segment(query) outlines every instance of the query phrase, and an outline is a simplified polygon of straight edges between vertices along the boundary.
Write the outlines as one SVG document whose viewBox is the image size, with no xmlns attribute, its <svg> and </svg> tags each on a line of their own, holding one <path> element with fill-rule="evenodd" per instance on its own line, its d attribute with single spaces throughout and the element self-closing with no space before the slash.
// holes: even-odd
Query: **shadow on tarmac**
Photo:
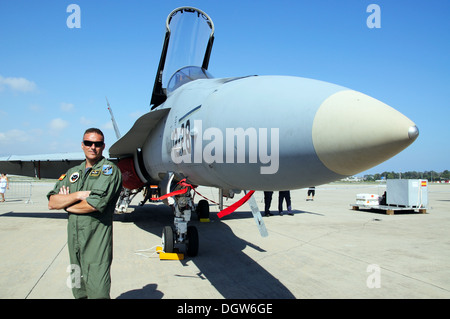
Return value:
<svg viewBox="0 0 450 319">
<path fill-rule="evenodd" d="M 296 298 L 280 281 L 242 251 L 248 246 L 262 254 L 267 254 L 265 250 L 236 236 L 228 225 L 220 221 L 215 214 L 210 213 L 210 222 L 204 223 L 195 220 L 196 215 L 193 215 L 193 220 L 189 224 L 197 227 L 199 235 L 199 254 L 195 257 L 186 257 L 180 262 L 184 266 L 190 259 L 201 270 L 197 275 L 202 278 L 207 279 L 225 299 L 253 299 L 257 298 L 284 299 L 291 299 Z M 141 229 L 160 237 L 164 226 L 173 224 L 173 213 L 170 207 L 163 205 L 146 204 L 143 208 L 136 205 L 133 213 L 121 215 L 116 215 L 116 219 L 125 222 L 132 222 Z M 122 293 L 118 298 L 162 298 L 162 292 L 157 291 L 154 284 L 149 284 L 140 289 Z M 240 212 L 232 214 L 233 218 L 253 218 L 251 212 Z"/>
<path fill-rule="evenodd" d="M 137 289 L 133 290 L 123 293 L 116 298 L 118 299 L 162 299 L 163 295 L 163 293 L 157 290 L 157 284 L 148 284 L 141 289 Z"/>
<path fill-rule="evenodd" d="M 236 236 L 230 227 L 221 221 L 215 214 L 210 213 L 210 222 L 202 223 L 196 220 L 195 213 L 190 224 L 197 227 L 199 235 L 199 254 L 195 257 L 186 257 L 180 262 L 184 267 L 190 259 L 201 271 L 196 275 L 203 279 L 207 279 L 224 298 L 229 299 L 295 299 L 295 297 L 281 282 L 242 251 L 248 247 L 257 251 L 262 254 L 268 254 L 265 250 Z M 128 214 L 114 215 L 114 222 L 133 223 L 138 227 L 161 238 L 163 226 L 173 225 L 173 216 L 172 209 L 165 205 L 146 204 L 142 207 L 138 206 L 129 206 L 135 210 Z M 161 299 L 164 294 L 157 290 L 157 283 L 148 283 L 140 289 L 131 290 L 123 293 L 116 298 L 120 299 Z M 15 212 L 11 211 L 0 215 L 0 217 L 67 219 L 67 214 L 59 212 Z M 225 217 L 229 219 L 254 219 L 250 211 L 239 211 Z M 256 227 L 250 231 L 257 231 Z"/>
<path fill-rule="evenodd" d="M 12 211 L 0 215 L 0 217 L 9 217 L 30 218 L 38 218 L 57 219 L 67 219 L 67 215 L 66 213 L 56 212 L 16 212 Z"/>
</svg>

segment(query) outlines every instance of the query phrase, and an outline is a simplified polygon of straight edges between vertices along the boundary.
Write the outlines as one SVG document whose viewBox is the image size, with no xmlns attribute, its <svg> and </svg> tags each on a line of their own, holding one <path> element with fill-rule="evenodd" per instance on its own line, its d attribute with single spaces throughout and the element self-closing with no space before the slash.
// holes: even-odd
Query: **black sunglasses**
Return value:
<svg viewBox="0 0 450 319">
<path fill-rule="evenodd" d="M 94 143 L 95 147 L 101 147 L 105 144 L 104 143 L 103 141 L 95 141 L 97 142 L 91 141 L 83 140 L 83 144 L 87 147 L 91 147 Z"/>
</svg>

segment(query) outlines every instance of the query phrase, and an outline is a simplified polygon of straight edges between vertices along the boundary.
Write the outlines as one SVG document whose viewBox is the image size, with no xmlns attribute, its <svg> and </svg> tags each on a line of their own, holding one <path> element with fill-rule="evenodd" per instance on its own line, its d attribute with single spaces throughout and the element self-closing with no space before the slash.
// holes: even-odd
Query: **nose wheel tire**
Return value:
<svg viewBox="0 0 450 319">
<path fill-rule="evenodd" d="M 210 211 L 209 210 L 209 205 L 208 201 L 204 200 L 200 200 L 197 206 L 196 211 L 199 219 L 205 219 L 209 218 Z"/>
<path fill-rule="evenodd" d="M 173 253 L 174 249 L 174 232 L 171 226 L 165 226 L 163 229 L 162 237 L 162 241 L 163 251 L 167 253 Z"/>
</svg>

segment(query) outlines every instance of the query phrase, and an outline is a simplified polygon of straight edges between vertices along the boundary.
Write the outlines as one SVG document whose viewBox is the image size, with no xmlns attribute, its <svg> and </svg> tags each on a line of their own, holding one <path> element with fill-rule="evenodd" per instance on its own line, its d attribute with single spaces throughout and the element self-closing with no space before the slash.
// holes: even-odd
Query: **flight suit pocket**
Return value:
<svg viewBox="0 0 450 319">
<path fill-rule="evenodd" d="M 102 189 L 92 189 L 90 194 L 89 197 L 102 198 L 106 195 L 106 191 Z"/>
<path fill-rule="evenodd" d="M 100 211 L 101 213 L 103 210 L 105 205 L 104 201 L 105 202 L 106 191 L 104 190 L 96 189 L 92 189 L 90 194 L 88 198 L 87 197 L 87 202 L 96 209 Z"/>
</svg>

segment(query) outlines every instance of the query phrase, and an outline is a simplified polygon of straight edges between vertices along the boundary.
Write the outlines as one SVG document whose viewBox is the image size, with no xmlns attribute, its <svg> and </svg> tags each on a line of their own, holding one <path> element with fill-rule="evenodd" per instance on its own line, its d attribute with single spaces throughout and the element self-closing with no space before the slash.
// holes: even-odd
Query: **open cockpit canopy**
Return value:
<svg viewBox="0 0 450 319">
<path fill-rule="evenodd" d="M 172 11 L 167 18 L 166 23 L 166 32 L 160 61 L 155 80 L 151 102 L 153 109 L 165 101 L 168 93 L 174 90 L 189 81 L 201 78 L 208 78 L 212 77 L 206 71 L 208 67 L 211 51 L 214 39 L 214 24 L 208 15 L 201 10 L 191 7 L 181 7 Z"/>
</svg>

